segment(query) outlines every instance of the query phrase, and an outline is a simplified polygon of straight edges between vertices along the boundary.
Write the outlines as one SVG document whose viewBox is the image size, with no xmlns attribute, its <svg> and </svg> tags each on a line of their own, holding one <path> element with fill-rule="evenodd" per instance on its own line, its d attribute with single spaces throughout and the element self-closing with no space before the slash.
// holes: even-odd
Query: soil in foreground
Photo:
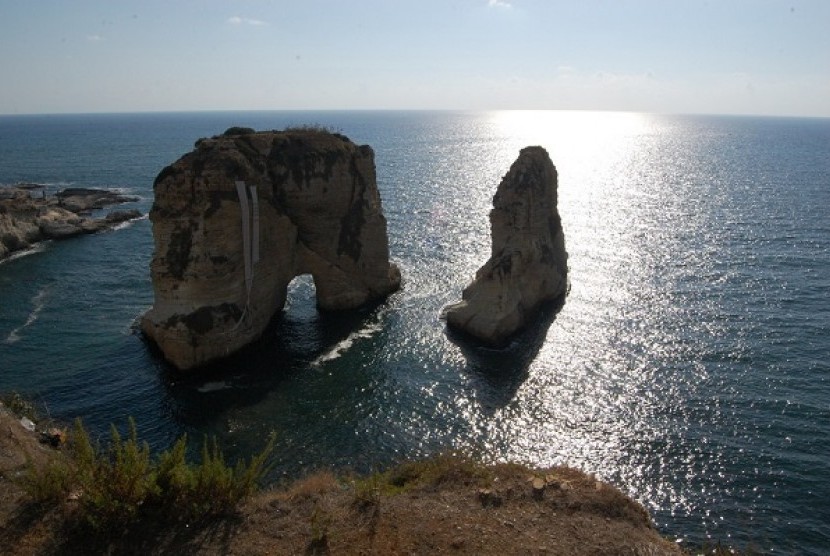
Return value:
<svg viewBox="0 0 830 556">
<path fill-rule="evenodd" d="M 318 472 L 284 487 L 259 492 L 227 515 L 202 521 L 146 520 L 95 539 L 73 527 L 72 502 L 45 511 L 31 507 L 17 481 L 28 465 L 43 465 L 62 453 L 38 441 L 38 436 L 22 427 L 19 418 L 0 408 L 0 553 L 7 554 L 391 554 L 603 554 L 649 555 L 682 553 L 678 546 L 658 535 L 645 509 L 616 489 L 569 467 L 535 471 L 515 464 L 486 466 L 450 456 L 405 464 L 373 477 L 338 477 L 328 472 Z"/>
</svg>

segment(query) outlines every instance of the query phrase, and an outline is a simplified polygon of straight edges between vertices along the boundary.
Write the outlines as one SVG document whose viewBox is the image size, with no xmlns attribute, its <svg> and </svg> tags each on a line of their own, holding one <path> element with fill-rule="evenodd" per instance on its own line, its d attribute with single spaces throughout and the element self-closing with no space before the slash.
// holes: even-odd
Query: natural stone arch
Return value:
<svg viewBox="0 0 830 556">
<path fill-rule="evenodd" d="M 259 337 L 274 314 L 284 307 L 289 282 L 298 275 L 309 274 L 314 278 L 318 308 L 325 310 L 352 309 L 386 296 L 400 286 L 400 271 L 390 263 L 385 221 L 376 184 L 374 154 L 370 146 L 358 146 L 342 135 L 308 129 L 258 133 L 248 129 L 232 128 L 223 135 L 198 141 L 195 150 L 161 171 L 154 184 L 155 200 L 151 214 L 156 253 L 150 266 L 156 303 L 142 318 L 142 330 L 178 369 L 188 369 L 233 352 Z"/>
<path fill-rule="evenodd" d="M 290 280 L 287 286 L 287 296 L 282 310 L 286 314 L 293 312 L 295 306 L 301 306 L 303 312 L 313 309 L 314 313 L 318 312 L 316 287 L 313 276 L 309 274 L 299 274 Z M 310 288 L 310 299 L 306 297 Z"/>
</svg>

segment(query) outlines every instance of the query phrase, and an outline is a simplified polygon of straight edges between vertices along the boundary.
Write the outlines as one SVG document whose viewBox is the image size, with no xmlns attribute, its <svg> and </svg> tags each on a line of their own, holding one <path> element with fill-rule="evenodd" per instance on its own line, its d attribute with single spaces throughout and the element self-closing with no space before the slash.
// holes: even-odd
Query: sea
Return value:
<svg viewBox="0 0 830 556">
<path fill-rule="evenodd" d="M 106 441 L 112 424 L 124 431 L 133 416 L 141 438 L 160 451 L 185 432 L 194 445 L 215 436 L 230 461 L 256 453 L 275 435 L 268 483 L 280 483 L 324 467 L 367 473 L 404 460 L 451 452 L 469 453 L 486 461 L 573 466 L 612 483 L 648 508 L 660 532 L 688 549 L 721 545 L 775 554 L 830 554 L 830 119 L 553 111 L 438 112 L 412 111 L 286 111 L 0 116 L 0 184 L 39 183 L 51 194 L 65 187 L 111 188 L 140 198 L 123 208 L 151 209 L 155 175 L 193 148 L 194 141 L 239 125 L 264 130 L 307 125 L 325 127 L 373 148 L 392 258 L 402 269 L 403 287 L 379 305 L 343 315 L 317 312 L 312 279 L 301 275 L 290 284 L 288 304 L 257 343 L 206 369 L 183 375 L 170 368 L 143 339 L 136 321 L 154 302 L 149 266 L 153 252 L 152 223 L 144 217 L 103 233 L 39 245 L 0 263 L 0 390 L 30 396 L 46 416 L 68 422 L 79 416 L 96 437 Z M 495 190 L 522 147 L 543 145 L 559 172 L 559 206 L 569 258 L 569 290 L 563 301 L 542 311 L 533 324 L 504 349 L 485 349 L 447 332 L 440 310 L 455 301 L 490 254 L 489 212 Z"/>
</svg>

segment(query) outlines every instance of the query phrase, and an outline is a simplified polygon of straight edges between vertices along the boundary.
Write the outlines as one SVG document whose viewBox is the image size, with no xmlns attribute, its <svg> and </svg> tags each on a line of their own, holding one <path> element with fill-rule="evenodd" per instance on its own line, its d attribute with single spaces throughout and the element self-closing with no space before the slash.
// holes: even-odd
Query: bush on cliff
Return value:
<svg viewBox="0 0 830 556">
<path fill-rule="evenodd" d="M 187 439 L 184 435 L 170 448 L 154 459 L 146 442 L 139 442 L 134 421 L 129 419 L 129 435 L 124 439 L 113 425 L 109 445 L 104 448 L 92 442 L 81 421 L 76 419 L 66 456 L 54 459 L 42 467 L 30 466 L 20 483 L 35 505 L 45 511 L 57 507 L 63 507 L 72 521 L 96 534 L 112 534 L 144 518 L 187 521 L 231 513 L 243 499 L 252 494 L 266 470 L 265 462 L 273 447 L 273 436 L 263 451 L 246 462 L 242 459 L 235 467 L 228 466 L 214 438 L 210 443 L 205 439 L 199 463 L 187 460 Z"/>
</svg>

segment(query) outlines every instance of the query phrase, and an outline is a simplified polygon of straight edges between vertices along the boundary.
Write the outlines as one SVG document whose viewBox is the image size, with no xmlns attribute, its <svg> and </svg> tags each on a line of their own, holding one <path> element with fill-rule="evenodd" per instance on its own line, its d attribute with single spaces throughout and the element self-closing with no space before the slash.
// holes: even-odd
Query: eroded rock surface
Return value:
<svg viewBox="0 0 830 556">
<path fill-rule="evenodd" d="M 56 195 L 60 206 L 72 212 L 79 213 L 86 213 L 96 209 L 100 209 L 113 204 L 137 201 L 138 197 L 127 196 L 115 191 L 101 189 L 81 188 L 68 188 L 60 191 Z"/>
<path fill-rule="evenodd" d="M 494 207 L 490 214 L 492 241 L 492 253 L 490 259 L 479 269 L 473 282 L 464 289 L 461 302 L 447 307 L 444 312 L 448 325 L 491 345 L 503 345 L 515 333 L 527 325 L 536 314 L 541 303 L 553 300 L 566 293 L 567 285 L 567 256 L 561 222 L 557 207 L 557 172 L 546 151 L 541 147 L 526 147 L 520 154 L 499 186 L 493 200 Z"/>
<path fill-rule="evenodd" d="M 100 189 L 67 189 L 57 193 L 54 197 L 45 195 L 41 186 L 34 184 L 19 184 L 17 187 L 0 187 L 0 260 L 16 251 L 28 248 L 40 241 L 52 239 L 62 239 L 79 235 L 93 233 L 107 229 L 121 222 L 141 217 L 141 213 L 136 210 L 113 211 L 104 217 L 95 218 L 80 215 L 112 204 L 133 201 L 137 198 L 124 196 L 117 192 Z"/>
<path fill-rule="evenodd" d="M 229 354 L 258 338 L 272 317 L 284 306 L 289 282 L 300 274 L 312 274 L 319 308 L 326 310 L 352 309 L 384 297 L 400 286 L 400 272 L 390 263 L 385 221 L 376 184 L 374 154 L 369 146 L 358 146 L 342 135 L 304 129 L 281 132 L 257 132 L 243 128 L 231 128 L 222 135 L 197 141 L 196 149 L 161 171 L 154 184 L 155 202 L 150 214 L 156 250 L 151 266 L 155 303 L 142 319 L 142 329 L 175 367 L 185 370 Z"/>
</svg>

